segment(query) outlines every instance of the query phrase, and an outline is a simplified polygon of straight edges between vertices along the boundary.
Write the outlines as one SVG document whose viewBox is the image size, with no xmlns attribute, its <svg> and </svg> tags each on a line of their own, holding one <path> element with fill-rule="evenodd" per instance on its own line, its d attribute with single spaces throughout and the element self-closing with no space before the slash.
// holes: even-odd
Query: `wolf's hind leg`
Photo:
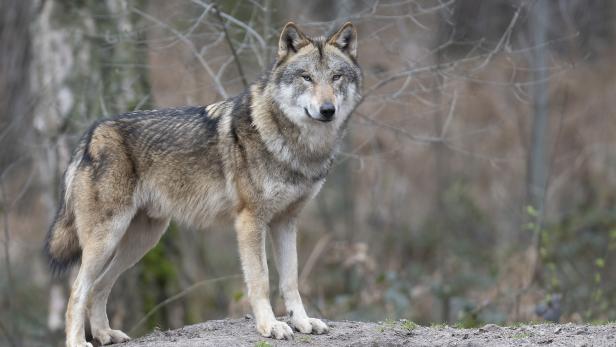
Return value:
<svg viewBox="0 0 616 347">
<path fill-rule="evenodd" d="M 269 294 L 269 281 L 265 245 L 265 240 L 267 225 L 254 216 L 250 211 L 244 210 L 237 216 L 236 225 L 241 262 L 249 298 L 256 322 L 257 329 L 262 336 L 280 339 L 290 339 L 293 335 L 293 331 L 286 323 L 276 320 L 270 303 Z"/>
<path fill-rule="evenodd" d="M 272 224 L 271 231 L 273 238 L 276 256 L 275 261 L 279 274 L 280 282 L 279 286 L 288 313 L 291 319 L 291 323 L 296 329 L 302 333 L 322 334 L 328 331 L 328 326 L 320 320 L 315 318 L 308 318 L 298 290 L 298 271 L 296 241 L 296 228 L 294 220 L 285 220 Z"/>
<path fill-rule="evenodd" d="M 133 219 L 125 234 L 117 248 L 114 256 L 108 266 L 95 282 L 89 302 L 90 306 L 89 315 L 92 334 L 102 345 L 125 342 L 131 339 L 123 331 L 111 329 L 106 311 L 107 300 L 113 285 L 122 273 L 133 266 L 151 249 L 157 244 L 169 223 L 169 218 L 155 219 L 148 217 L 145 211 L 140 211 Z"/>
<path fill-rule="evenodd" d="M 84 327 L 88 299 L 96 278 L 100 275 L 111 258 L 127 227 L 134 214 L 133 210 L 117 213 L 103 221 L 87 218 L 79 223 L 80 235 L 80 241 L 83 245 L 81 265 L 77 276 L 73 284 L 66 314 L 66 334 L 68 347 L 75 347 L 92 346 L 86 342 Z"/>
</svg>

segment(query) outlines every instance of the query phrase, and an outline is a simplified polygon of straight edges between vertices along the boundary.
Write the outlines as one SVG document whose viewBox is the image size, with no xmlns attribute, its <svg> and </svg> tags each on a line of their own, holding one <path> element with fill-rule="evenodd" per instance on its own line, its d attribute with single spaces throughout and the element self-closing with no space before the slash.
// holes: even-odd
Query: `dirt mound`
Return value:
<svg viewBox="0 0 616 347">
<path fill-rule="evenodd" d="M 422 327 L 406 320 L 374 323 L 368 322 L 336 321 L 326 321 L 331 328 L 329 333 L 324 335 L 307 335 L 296 333 L 292 341 L 280 341 L 261 337 L 254 328 L 254 319 L 236 319 L 214 320 L 169 331 L 158 331 L 127 343 L 114 346 L 131 347 L 228 346 L 264 347 L 269 346 L 535 346 L 539 345 L 552 346 L 616 346 L 616 324 L 599 325 L 551 324 L 529 325 L 506 327 L 489 324 L 481 328 L 471 329 L 461 329 L 444 326 Z"/>
</svg>

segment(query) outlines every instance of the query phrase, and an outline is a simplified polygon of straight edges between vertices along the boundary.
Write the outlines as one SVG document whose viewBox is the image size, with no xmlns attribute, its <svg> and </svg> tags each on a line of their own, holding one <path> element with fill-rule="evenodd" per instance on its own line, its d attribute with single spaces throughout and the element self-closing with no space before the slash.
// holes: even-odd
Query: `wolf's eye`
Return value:
<svg viewBox="0 0 616 347">
<path fill-rule="evenodd" d="M 312 78 L 308 75 L 302 75 L 302 77 L 305 81 L 310 82 L 312 82 Z"/>
<path fill-rule="evenodd" d="M 339 80 L 341 77 L 341 75 L 339 74 L 335 74 L 337 75 L 333 75 L 332 80 L 335 81 Z"/>
</svg>

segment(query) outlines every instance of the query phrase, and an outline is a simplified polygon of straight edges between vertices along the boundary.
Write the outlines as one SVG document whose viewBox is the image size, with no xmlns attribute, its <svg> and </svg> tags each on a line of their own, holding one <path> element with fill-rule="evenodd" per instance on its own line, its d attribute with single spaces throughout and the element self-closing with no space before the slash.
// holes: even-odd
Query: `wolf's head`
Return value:
<svg viewBox="0 0 616 347">
<path fill-rule="evenodd" d="M 333 34 L 328 37 L 311 38 L 302 33 L 294 23 L 290 22 L 283 29 L 279 39 L 277 59 L 270 77 L 270 89 L 273 100 L 293 123 L 302 126 L 320 125 L 325 126 L 331 125 L 336 128 L 343 124 L 359 100 L 362 78 L 361 70 L 357 62 L 357 33 L 352 23 L 348 22 Z"/>
</svg>

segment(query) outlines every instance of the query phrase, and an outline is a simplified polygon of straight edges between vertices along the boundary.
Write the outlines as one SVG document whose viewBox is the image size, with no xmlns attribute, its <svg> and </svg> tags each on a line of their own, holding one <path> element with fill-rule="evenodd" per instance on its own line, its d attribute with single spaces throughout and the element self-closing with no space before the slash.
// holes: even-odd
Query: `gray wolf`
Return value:
<svg viewBox="0 0 616 347">
<path fill-rule="evenodd" d="M 207 106 L 133 112 L 98 121 L 82 136 L 64 176 L 62 196 L 58 211 L 47 237 L 46 250 L 53 268 L 67 267 L 80 259 L 81 264 L 72 288 L 66 314 L 66 339 L 68 347 L 91 346 L 85 339 L 84 324 L 88 318 L 93 337 L 103 344 L 122 342 L 130 339 L 124 332 L 110 328 L 106 312 L 106 304 L 110 290 L 121 273 L 132 266 L 157 243 L 172 219 L 198 227 L 205 227 L 214 220 L 225 218 L 234 221 L 243 273 L 258 332 L 263 336 L 279 339 L 290 339 L 294 332 L 288 324 L 277 320 L 270 305 L 265 242 L 267 232 L 272 235 L 282 294 L 291 325 L 301 333 L 324 333 L 329 329 L 321 320 L 307 316 L 298 290 L 296 242 L 296 220 L 299 212 L 319 191 L 331 166 L 352 111 L 360 99 L 362 76 L 357 60 L 357 35 L 353 24 L 347 23 L 329 37 L 309 38 L 292 23 L 287 23 L 280 36 L 274 67 L 239 96 Z"/>
</svg>

